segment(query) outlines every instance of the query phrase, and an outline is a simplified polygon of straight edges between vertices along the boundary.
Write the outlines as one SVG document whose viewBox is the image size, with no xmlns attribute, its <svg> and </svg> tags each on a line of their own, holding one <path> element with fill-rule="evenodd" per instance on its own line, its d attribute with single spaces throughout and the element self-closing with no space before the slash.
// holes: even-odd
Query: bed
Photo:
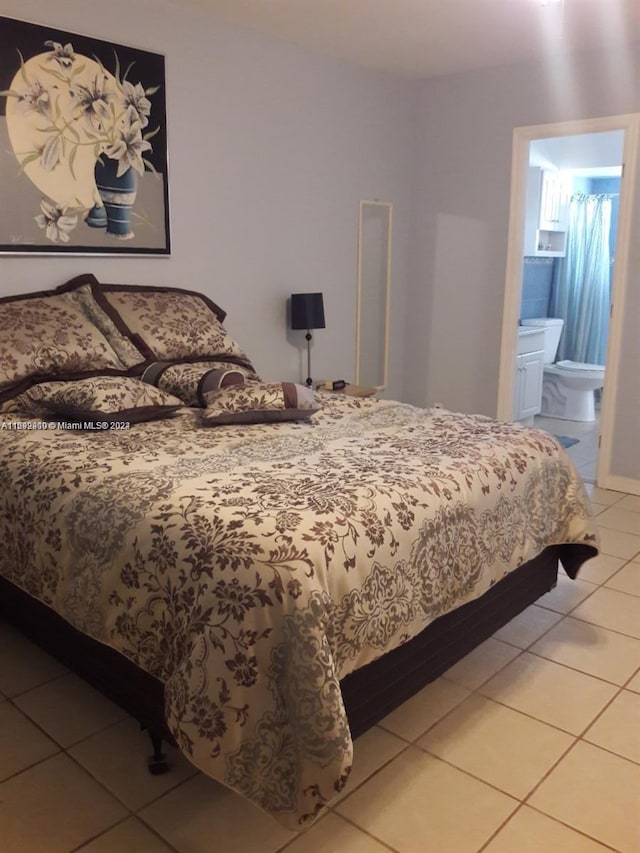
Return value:
<svg viewBox="0 0 640 853">
<path fill-rule="evenodd" d="M 0 613 L 135 716 L 153 734 L 158 769 L 161 737 L 172 741 L 201 770 L 244 795 L 292 829 L 310 825 L 348 780 L 354 739 L 555 585 L 559 559 L 570 577 L 597 551 L 597 539 L 584 487 L 560 444 L 547 433 L 481 417 L 310 390 L 289 382 L 263 382 L 247 355 L 223 328 L 224 311 L 196 291 L 100 284 L 93 276 L 81 276 L 55 290 L 0 300 L 0 529 L 5 546 L 0 557 Z"/>
</svg>

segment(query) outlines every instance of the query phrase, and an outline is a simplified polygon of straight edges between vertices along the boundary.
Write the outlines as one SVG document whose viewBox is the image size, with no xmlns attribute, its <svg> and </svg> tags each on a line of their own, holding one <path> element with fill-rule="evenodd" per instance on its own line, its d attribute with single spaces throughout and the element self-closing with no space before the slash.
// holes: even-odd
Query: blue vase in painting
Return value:
<svg viewBox="0 0 640 853">
<path fill-rule="evenodd" d="M 116 238 L 123 240 L 131 239 L 135 236 L 131 226 L 130 215 L 136 197 L 137 187 L 137 174 L 134 169 L 130 167 L 121 175 L 117 176 L 118 161 L 102 155 L 96 162 L 95 173 L 96 184 L 103 203 L 106 216 L 106 232 Z M 102 218 L 99 207 L 92 209 L 86 222 L 94 227 L 102 227 Z"/>
</svg>

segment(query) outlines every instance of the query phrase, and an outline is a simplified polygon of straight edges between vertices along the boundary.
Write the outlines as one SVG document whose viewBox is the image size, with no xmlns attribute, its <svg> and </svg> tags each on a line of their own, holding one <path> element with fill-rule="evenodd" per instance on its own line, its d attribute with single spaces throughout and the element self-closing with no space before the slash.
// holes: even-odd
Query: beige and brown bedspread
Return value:
<svg viewBox="0 0 640 853">
<path fill-rule="evenodd" d="M 585 491 L 565 453 L 550 435 L 511 424 L 388 402 L 322 395 L 323 409 L 308 422 L 209 428 L 199 426 L 199 411 L 185 410 L 171 420 L 137 424 L 130 429 L 86 432 L 54 429 L 14 429 L 17 416 L 0 418 L 0 573 L 50 605 L 75 626 L 124 653 L 166 683 L 167 720 L 183 752 L 203 771 L 237 790 L 293 829 L 309 822 L 344 785 L 351 763 L 352 745 L 338 680 L 414 635 L 443 612 L 483 594 L 490 585 L 552 543 L 596 543 Z"/>
</svg>

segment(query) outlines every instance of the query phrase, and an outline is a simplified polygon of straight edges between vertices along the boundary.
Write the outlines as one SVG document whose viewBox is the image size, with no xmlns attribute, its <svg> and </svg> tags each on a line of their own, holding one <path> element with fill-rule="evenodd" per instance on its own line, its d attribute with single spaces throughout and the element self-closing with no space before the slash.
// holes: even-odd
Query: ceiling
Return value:
<svg viewBox="0 0 640 853">
<path fill-rule="evenodd" d="M 594 49 L 640 41 L 640 0 L 476 0 L 475 0 L 186 0 L 189 4 L 208 8 L 222 19 L 349 62 L 410 78 L 423 78 L 543 58 L 583 49 Z"/>
</svg>

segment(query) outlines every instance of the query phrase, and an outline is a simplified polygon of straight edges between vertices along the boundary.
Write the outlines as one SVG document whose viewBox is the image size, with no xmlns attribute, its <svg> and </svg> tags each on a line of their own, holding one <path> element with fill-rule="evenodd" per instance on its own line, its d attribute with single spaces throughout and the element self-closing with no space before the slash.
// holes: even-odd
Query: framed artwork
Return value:
<svg viewBox="0 0 640 853">
<path fill-rule="evenodd" d="M 0 253 L 26 254 L 169 255 L 170 245 L 165 84 L 165 64 L 163 55 L 0 16 Z"/>
</svg>

